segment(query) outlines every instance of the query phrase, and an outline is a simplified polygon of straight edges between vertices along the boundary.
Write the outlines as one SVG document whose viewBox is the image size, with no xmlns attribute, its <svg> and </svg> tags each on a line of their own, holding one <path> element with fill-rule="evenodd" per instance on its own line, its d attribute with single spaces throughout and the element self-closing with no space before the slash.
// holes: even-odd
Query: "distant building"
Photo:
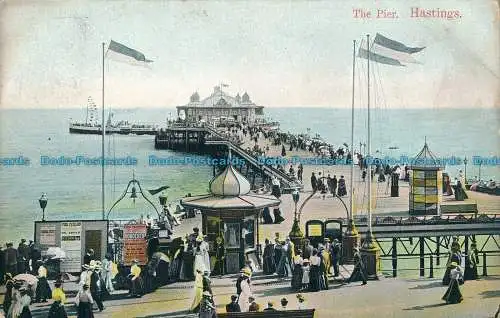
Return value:
<svg viewBox="0 0 500 318">
<path fill-rule="evenodd" d="M 177 106 L 177 115 L 184 113 L 185 120 L 189 122 L 197 122 L 203 120 L 207 122 L 222 121 L 226 120 L 244 123 L 252 123 L 256 121 L 258 116 L 262 117 L 264 106 L 259 106 L 252 102 L 246 91 L 241 97 L 239 93 L 234 97 L 222 91 L 221 86 L 215 86 L 212 94 L 206 98 L 200 101 L 200 95 L 196 92 L 191 95 L 189 103 L 183 106 Z"/>
</svg>

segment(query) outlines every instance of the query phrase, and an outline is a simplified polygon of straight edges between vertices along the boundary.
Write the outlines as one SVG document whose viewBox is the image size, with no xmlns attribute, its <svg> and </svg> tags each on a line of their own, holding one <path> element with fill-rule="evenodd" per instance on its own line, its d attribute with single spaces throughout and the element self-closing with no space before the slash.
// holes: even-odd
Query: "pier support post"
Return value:
<svg viewBox="0 0 500 318">
<path fill-rule="evenodd" d="M 420 237 L 419 239 L 420 251 L 420 267 L 419 265 L 420 271 L 420 277 L 424 277 L 425 276 L 425 272 L 424 267 L 425 267 L 424 250 L 424 246 L 425 248 L 424 241 L 424 237 Z"/>
<path fill-rule="evenodd" d="M 430 261 L 429 274 L 429 278 L 434 278 L 434 274 L 433 261 L 433 256 L 431 253 L 430 257 Z"/>
<path fill-rule="evenodd" d="M 466 235 L 465 238 L 465 243 L 464 241 L 465 248 L 464 252 L 467 256 L 468 258 L 469 254 L 469 236 Z"/>
<path fill-rule="evenodd" d="M 397 238 L 392 238 L 392 265 L 393 277 L 396 278 L 397 276 Z"/>
<path fill-rule="evenodd" d="M 436 265 L 439 266 L 440 264 L 440 238 L 438 235 L 436 238 Z"/>
<path fill-rule="evenodd" d="M 488 276 L 487 273 L 487 266 L 486 262 L 487 258 L 486 259 L 486 254 L 487 253 L 483 252 L 483 272 L 482 276 Z"/>
</svg>

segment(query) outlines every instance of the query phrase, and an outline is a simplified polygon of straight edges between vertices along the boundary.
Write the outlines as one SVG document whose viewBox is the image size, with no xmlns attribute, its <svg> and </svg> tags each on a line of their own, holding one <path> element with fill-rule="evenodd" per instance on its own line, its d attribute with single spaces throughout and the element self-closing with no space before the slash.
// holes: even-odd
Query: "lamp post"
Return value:
<svg viewBox="0 0 500 318">
<path fill-rule="evenodd" d="M 160 216 L 160 220 L 158 221 L 163 222 L 164 220 L 164 218 L 166 214 L 166 206 L 167 198 L 168 198 L 163 192 L 159 195 L 159 199 L 160 205 L 161 205 L 163 209 L 163 213 Z"/>
<path fill-rule="evenodd" d="M 294 202 L 295 205 L 294 220 L 292 228 L 289 234 L 290 240 L 294 243 L 295 247 L 295 249 L 302 248 L 303 246 L 304 237 L 303 233 L 300 228 L 300 217 L 298 217 L 298 214 L 297 207 L 300 197 L 299 192 L 296 188 L 292 193 L 292 198 Z"/>
<path fill-rule="evenodd" d="M 463 163 L 464 161 L 464 185 L 462 186 L 466 187 L 467 181 L 467 164 L 468 162 L 467 157 L 465 157 Z"/>
<path fill-rule="evenodd" d="M 48 200 L 46 195 L 47 194 L 43 193 L 40 198 L 39 201 L 40 208 L 42 209 L 42 221 L 45 221 L 45 209 L 47 205 Z"/>
</svg>

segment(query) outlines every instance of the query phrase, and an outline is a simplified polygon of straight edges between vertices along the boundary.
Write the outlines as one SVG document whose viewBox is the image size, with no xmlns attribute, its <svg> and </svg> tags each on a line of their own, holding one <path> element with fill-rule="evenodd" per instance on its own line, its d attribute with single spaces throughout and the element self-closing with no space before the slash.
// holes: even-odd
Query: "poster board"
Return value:
<svg viewBox="0 0 500 318">
<path fill-rule="evenodd" d="M 138 260 L 140 265 L 143 265 L 147 263 L 147 243 L 146 238 L 147 232 L 147 228 L 146 224 L 128 224 L 124 226 L 124 261 L 125 265 L 131 265 L 133 260 L 136 259 Z"/>
<path fill-rule="evenodd" d="M 87 243 L 98 242 L 99 248 L 93 245 L 94 250 L 102 252 L 98 255 L 101 260 L 107 249 L 108 220 L 62 220 L 58 221 L 35 221 L 35 232 L 34 241 L 39 247 L 44 257 L 49 247 L 60 247 L 65 253 L 67 258 L 61 261 L 60 268 L 61 272 L 77 273 L 81 271 L 81 266 L 83 262 L 83 257 L 86 251 Z M 93 237 L 87 237 L 85 233 L 93 233 Z M 100 235 L 100 240 L 95 237 Z"/>
<path fill-rule="evenodd" d="M 66 254 L 66 259 L 62 262 L 60 267 L 62 272 L 77 272 L 81 270 L 81 266 L 82 258 L 81 254 L 82 244 L 82 222 L 61 222 L 60 227 L 61 225 L 61 242 L 60 247 Z"/>
</svg>

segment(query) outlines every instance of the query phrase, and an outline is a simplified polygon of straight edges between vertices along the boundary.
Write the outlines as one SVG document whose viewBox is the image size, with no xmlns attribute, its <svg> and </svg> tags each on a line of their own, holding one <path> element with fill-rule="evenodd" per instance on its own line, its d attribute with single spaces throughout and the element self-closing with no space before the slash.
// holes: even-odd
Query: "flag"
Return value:
<svg viewBox="0 0 500 318">
<path fill-rule="evenodd" d="M 391 58 L 371 52 L 368 55 L 368 50 L 365 49 L 361 47 L 359 48 L 358 57 L 368 59 L 368 56 L 370 56 L 370 60 L 380 63 L 390 65 L 399 66 L 403 66 L 405 65 L 401 64 L 399 60 Z"/>
<path fill-rule="evenodd" d="M 229 87 L 229 85 L 227 84 L 222 83 L 221 86 L 222 87 Z"/>
<path fill-rule="evenodd" d="M 146 58 L 144 54 L 138 51 L 128 47 L 115 41 L 111 40 L 106 53 L 106 56 L 118 61 L 123 62 L 139 65 L 146 65 L 148 63 L 154 62 Z"/>
<path fill-rule="evenodd" d="M 399 42 L 392 40 L 377 33 L 375 39 L 370 47 L 370 60 L 380 63 L 385 64 L 399 66 L 406 66 L 401 63 L 420 63 L 411 54 L 419 52 L 425 48 L 423 47 L 420 48 L 416 47 L 409 47 Z M 360 57 L 368 59 L 368 51 L 366 43 L 365 43 L 360 46 L 358 56 Z"/>
<path fill-rule="evenodd" d="M 164 190 L 169 188 L 169 186 L 163 186 L 161 187 L 156 189 L 150 190 L 147 191 L 152 195 L 157 195 L 155 194 L 159 193 Z"/>
<path fill-rule="evenodd" d="M 390 39 L 385 37 L 378 33 L 377 34 L 374 41 L 374 43 L 391 50 L 410 54 L 415 53 L 422 51 L 425 47 L 409 47 L 405 45 L 404 44 Z"/>
</svg>

